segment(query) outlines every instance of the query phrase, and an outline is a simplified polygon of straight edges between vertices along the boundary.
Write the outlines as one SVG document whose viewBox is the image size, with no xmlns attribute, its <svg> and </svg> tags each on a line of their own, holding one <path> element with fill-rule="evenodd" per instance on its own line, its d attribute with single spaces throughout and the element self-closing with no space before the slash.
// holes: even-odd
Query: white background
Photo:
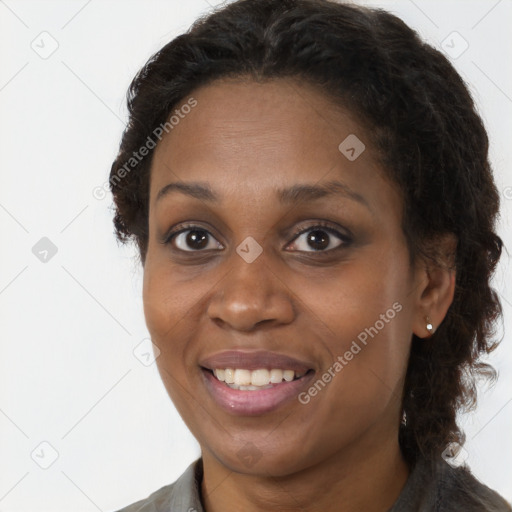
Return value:
<svg viewBox="0 0 512 512">
<path fill-rule="evenodd" d="M 114 240 L 110 194 L 100 201 L 92 196 L 93 189 L 106 183 L 126 119 L 125 92 L 134 74 L 154 51 L 189 27 L 195 18 L 211 9 L 214 0 L 161 1 L 123 0 L 40 1 L 0 0 L 0 221 L 1 233 L 0 298 L 1 346 L 0 369 L 0 511 L 110 511 L 128 504 L 175 480 L 200 452 L 167 396 L 154 365 L 144 366 L 132 352 L 148 335 L 144 322 L 141 298 L 141 274 L 133 248 L 119 248 Z M 441 48 L 443 40 L 459 52 L 465 42 L 451 33 L 456 30 L 470 46 L 452 62 L 470 85 L 490 135 L 492 161 L 503 202 L 500 232 L 507 246 L 511 246 L 512 188 L 511 158 L 512 102 L 511 0 L 434 1 L 426 0 L 379 1 L 364 3 L 385 7 L 400 16 L 432 44 Z M 479 412 L 466 418 L 468 461 L 477 477 L 512 501 L 512 378 L 512 297 L 509 258 L 505 252 L 495 282 L 505 309 L 504 341 L 490 360 L 502 374 L 498 384 L 489 391 L 482 390 Z M 57 253 L 44 264 L 32 253 L 32 247 L 45 236 L 57 247 Z M 58 44 L 56 51 L 44 60 L 40 55 Z M 51 463 L 54 449 L 59 456 L 47 470 L 39 466 Z M 144 353 L 147 341 L 136 352 Z"/>
</svg>

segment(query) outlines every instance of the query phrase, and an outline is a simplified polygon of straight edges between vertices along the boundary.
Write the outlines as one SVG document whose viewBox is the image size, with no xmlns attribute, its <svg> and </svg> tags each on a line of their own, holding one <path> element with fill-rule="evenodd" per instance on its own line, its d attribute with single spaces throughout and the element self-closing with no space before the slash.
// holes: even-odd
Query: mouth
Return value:
<svg viewBox="0 0 512 512">
<path fill-rule="evenodd" d="M 284 382 L 292 382 L 300 379 L 313 370 L 303 371 L 297 372 L 293 370 L 274 368 L 269 370 L 265 368 L 253 370 L 246 369 L 218 368 L 213 370 L 204 368 L 202 369 L 209 372 L 220 382 L 222 382 L 231 389 L 246 391 L 256 391 L 264 389 L 270 389 Z"/>
<path fill-rule="evenodd" d="M 261 415 L 272 412 L 296 400 L 301 391 L 305 390 L 316 373 L 312 365 L 283 355 L 265 352 L 251 352 L 232 351 L 219 354 L 200 362 L 200 368 L 203 382 L 209 395 L 219 407 L 230 414 L 250 416 Z"/>
<path fill-rule="evenodd" d="M 296 375 L 292 370 L 270 369 L 261 369 L 250 371 L 246 369 L 219 369 L 213 370 L 201 368 L 204 383 L 209 395 L 218 406 L 226 412 L 233 415 L 252 416 L 270 413 L 295 401 L 299 406 L 298 395 L 307 388 L 315 373 L 313 369 L 306 371 L 302 376 Z M 270 382 L 263 384 L 268 378 L 276 380 L 282 376 L 281 382 Z M 252 374 L 255 374 L 256 380 L 261 385 L 253 385 Z M 236 382 L 249 382 L 249 375 L 251 379 L 250 384 L 236 384 Z M 232 383 L 226 382 L 226 378 L 235 381 Z"/>
</svg>

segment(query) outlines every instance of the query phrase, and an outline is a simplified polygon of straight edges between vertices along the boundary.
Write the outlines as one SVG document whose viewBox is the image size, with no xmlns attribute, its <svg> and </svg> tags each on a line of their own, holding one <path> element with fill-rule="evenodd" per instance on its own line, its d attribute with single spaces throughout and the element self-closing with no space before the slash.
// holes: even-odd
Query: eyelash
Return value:
<svg viewBox="0 0 512 512">
<path fill-rule="evenodd" d="M 295 241 L 302 234 L 319 229 L 337 237 L 342 242 L 336 247 L 328 250 L 310 251 L 297 251 L 300 252 L 309 254 L 311 253 L 321 257 L 323 255 L 330 254 L 338 250 L 345 248 L 351 244 L 353 240 L 350 235 L 340 233 L 337 229 L 333 228 L 330 224 L 320 221 L 317 222 L 317 223 L 306 228 L 300 228 L 296 229 L 292 236 L 293 237 L 290 243 Z M 215 238 L 208 230 L 197 225 L 185 223 L 180 225 L 165 235 L 164 239 L 161 243 L 165 245 L 170 245 L 176 236 L 187 231 L 202 231 Z M 180 249 L 172 248 L 177 251 L 187 253 L 199 253 L 206 252 L 206 250 L 193 250 L 187 251 Z"/>
</svg>

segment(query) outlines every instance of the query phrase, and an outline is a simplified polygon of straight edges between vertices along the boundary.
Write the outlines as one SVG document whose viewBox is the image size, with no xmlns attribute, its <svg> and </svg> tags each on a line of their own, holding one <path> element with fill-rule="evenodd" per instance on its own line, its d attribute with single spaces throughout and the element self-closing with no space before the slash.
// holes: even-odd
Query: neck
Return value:
<svg viewBox="0 0 512 512">
<path fill-rule="evenodd" d="M 289 511 L 304 510 L 310 512 L 322 511 L 353 512 L 363 510 L 367 512 L 383 512 L 389 510 L 398 497 L 408 477 L 409 469 L 402 456 L 396 438 L 386 445 L 364 447 L 360 442 L 354 447 L 335 453 L 328 459 L 289 475 L 276 477 L 266 475 L 237 473 L 225 467 L 209 452 L 203 450 L 203 461 L 204 475 L 202 485 L 203 503 L 207 512 L 218 512 L 226 510 L 243 510 L 249 512 L 267 512 L 271 510 Z"/>
</svg>

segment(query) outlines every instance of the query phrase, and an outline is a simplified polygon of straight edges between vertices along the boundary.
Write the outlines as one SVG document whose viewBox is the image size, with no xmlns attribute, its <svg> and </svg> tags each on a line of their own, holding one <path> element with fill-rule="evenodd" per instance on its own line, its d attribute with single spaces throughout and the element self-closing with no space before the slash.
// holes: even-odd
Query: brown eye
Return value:
<svg viewBox="0 0 512 512">
<path fill-rule="evenodd" d="M 325 250 L 329 245 L 331 235 L 327 233 L 324 230 L 316 229 L 311 231 L 310 230 L 305 242 L 311 247 L 316 250 Z"/>
<path fill-rule="evenodd" d="M 166 242 L 172 244 L 179 250 L 190 252 L 198 252 L 202 250 L 217 249 L 222 248 L 221 244 L 206 230 L 196 227 L 193 228 L 185 229 L 170 235 Z"/>
<path fill-rule="evenodd" d="M 303 252 L 326 252 L 351 244 L 351 238 L 342 234 L 330 227 L 318 226 L 313 226 L 299 232 L 292 244 L 294 249 Z M 336 243 L 336 239 L 338 239 L 338 243 Z"/>
</svg>

